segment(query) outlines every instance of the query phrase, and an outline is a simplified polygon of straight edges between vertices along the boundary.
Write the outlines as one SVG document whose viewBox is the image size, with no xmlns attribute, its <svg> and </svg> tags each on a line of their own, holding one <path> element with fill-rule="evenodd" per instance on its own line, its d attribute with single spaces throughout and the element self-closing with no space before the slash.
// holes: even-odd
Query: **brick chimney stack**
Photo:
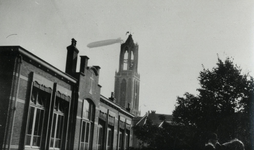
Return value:
<svg viewBox="0 0 254 150">
<path fill-rule="evenodd" d="M 68 74 L 72 76 L 75 76 L 77 64 L 77 58 L 79 51 L 76 47 L 77 41 L 73 38 L 71 42 L 71 45 L 67 47 L 67 52 L 66 67 L 65 72 Z"/>
<path fill-rule="evenodd" d="M 81 59 L 80 64 L 80 73 L 85 74 L 85 71 L 88 66 L 88 63 L 89 57 L 85 56 L 80 56 Z"/>
<path fill-rule="evenodd" d="M 110 100 L 115 103 L 116 101 L 114 96 L 114 92 L 111 92 L 111 97 L 109 97 L 109 101 Z"/>
<path fill-rule="evenodd" d="M 126 109 L 129 113 L 131 109 L 130 108 L 130 103 L 128 103 L 128 107 Z"/>
</svg>

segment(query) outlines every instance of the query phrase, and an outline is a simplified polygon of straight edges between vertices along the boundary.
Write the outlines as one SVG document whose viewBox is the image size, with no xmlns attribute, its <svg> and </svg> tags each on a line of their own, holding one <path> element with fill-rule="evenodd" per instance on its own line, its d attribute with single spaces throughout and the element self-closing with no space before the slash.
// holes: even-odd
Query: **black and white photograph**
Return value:
<svg viewBox="0 0 254 150">
<path fill-rule="evenodd" d="M 254 0 L 248 0 L 133 0 L 0 0 L 0 150 L 254 150 L 254 15 Z"/>
</svg>

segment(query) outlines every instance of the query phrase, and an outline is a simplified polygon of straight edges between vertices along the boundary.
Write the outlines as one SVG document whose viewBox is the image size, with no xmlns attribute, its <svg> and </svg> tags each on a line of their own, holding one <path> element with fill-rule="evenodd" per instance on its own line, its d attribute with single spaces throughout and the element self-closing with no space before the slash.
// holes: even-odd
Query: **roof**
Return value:
<svg viewBox="0 0 254 150">
<path fill-rule="evenodd" d="M 100 95 L 100 101 L 107 104 L 108 105 L 115 108 L 116 109 L 120 112 L 126 114 L 124 115 L 128 115 L 128 116 L 133 118 L 135 116 L 129 112 L 121 107 L 117 104 L 114 102 L 113 102 L 104 96 L 102 95 Z"/>
<path fill-rule="evenodd" d="M 136 42 L 135 44 L 131 34 L 130 33 L 128 37 L 125 42 L 126 43 L 122 43 L 121 46 L 129 45 L 132 46 L 138 46 L 138 45 Z"/>
<path fill-rule="evenodd" d="M 1 52 L 5 51 L 12 52 L 16 52 L 22 54 L 22 56 L 26 56 L 28 58 L 50 70 L 55 73 L 69 81 L 74 82 L 72 83 L 76 83 L 77 81 L 76 79 L 62 71 L 45 61 L 39 57 L 30 52 L 24 48 L 20 46 L 0 46 L 0 48 Z"/>
<path fill-rule="evenodd" d="M 132 38 L 132 35 L 130 33 L 125 43 L 129 43 L 133 44 L 134 42 Z"/>
<path fill-rule="evenodd" d="M 173 117 L 172 115 L 166 114 L 158 114 L 154 111 L 150 112 L 149 112 L 144 115 L 136 124 L 137 125 L 143 125 L 147 123 L 147 120 L 150 120 L 154 126 L 155 125 L 160 126 L 161 124 L 165 122 L 170 123 L 172 123 Z"/>
</svg>

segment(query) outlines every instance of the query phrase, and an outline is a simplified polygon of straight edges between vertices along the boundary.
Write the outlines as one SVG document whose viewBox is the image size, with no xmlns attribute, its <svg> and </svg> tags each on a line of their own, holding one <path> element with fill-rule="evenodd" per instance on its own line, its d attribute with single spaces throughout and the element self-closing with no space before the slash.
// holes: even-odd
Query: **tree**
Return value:
<svg viewBox="0 0 254 150">
<path fill-rule="evenodd" d="M 159 128 L 157 126 L 153 125 L 151 120 L 147 119 L 146 124 L 142 125 L 142 126 L 140 125 L 134 126 L 133 129 L 135 135 L 138 139 L 142 141 L 142 147 L 145 147 L 146 145 L 151 146 L 149 145 L 153 145 L 153 143 L 156 137 L 156 133 L 157 135 L 158 133 Z"/>
<path fill-rule="evenodd" d="M 191 150 L 190 142 L 192 138 L 191 137 L 190 135 L 193 134 L 191 129 L 187 128 L 183 128 L 183 126 L 178 126 L 166 123 L 166 122 L 160 127 L 157 125 L 153 125 L 152 121 L 148 119 L 146 123 L 147 124 L 134 126 L 133 129 L 135 135 L 138 139 L 142 141 L 142 150 L 176 150 L 174 149 L 181 150 Z"/>
<path fill-rule="evenodd" d="M 253 113 L 253 100 L 254 82 L 252 77 L 248 74 L 243 75 L 241 72 L 242 70 L 236 65 L 234 65 L 231 59 L 227 58 L 224 62 L 219 59 L 216 67 L 211 70 L 203 68 L 198 78 L 201 87 L 196 90 L 200 93 L 198 95 L 194 95 L 189 93 L 185 93 L 183 97 L 178 97 L 175 109 L 173 112 L 174 120 L 185 125 L 192 126 L 201 131 L 202 132 L 216 132 L 220 131 L 220 136 L 225 139 L 234 138 L 232 137 L 247 135 L 251 128 L 250 117 Z M 249 138 L 252 135 L 248 135 Z M 241 129 L 247 130 L 245 131 Z"/>
</svg>

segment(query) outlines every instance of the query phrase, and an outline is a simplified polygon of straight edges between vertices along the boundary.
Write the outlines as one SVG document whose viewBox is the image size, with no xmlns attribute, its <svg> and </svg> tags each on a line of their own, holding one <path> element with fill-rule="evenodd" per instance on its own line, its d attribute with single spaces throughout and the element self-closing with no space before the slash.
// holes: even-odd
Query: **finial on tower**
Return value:
<svg viewBox="0 0 254 150">
<path fill-rule="evenodd" d="M 76 47 L 76 44 L 77 42 L 73 37 L 71 43 L 72 46 Z"/>
</svg>

